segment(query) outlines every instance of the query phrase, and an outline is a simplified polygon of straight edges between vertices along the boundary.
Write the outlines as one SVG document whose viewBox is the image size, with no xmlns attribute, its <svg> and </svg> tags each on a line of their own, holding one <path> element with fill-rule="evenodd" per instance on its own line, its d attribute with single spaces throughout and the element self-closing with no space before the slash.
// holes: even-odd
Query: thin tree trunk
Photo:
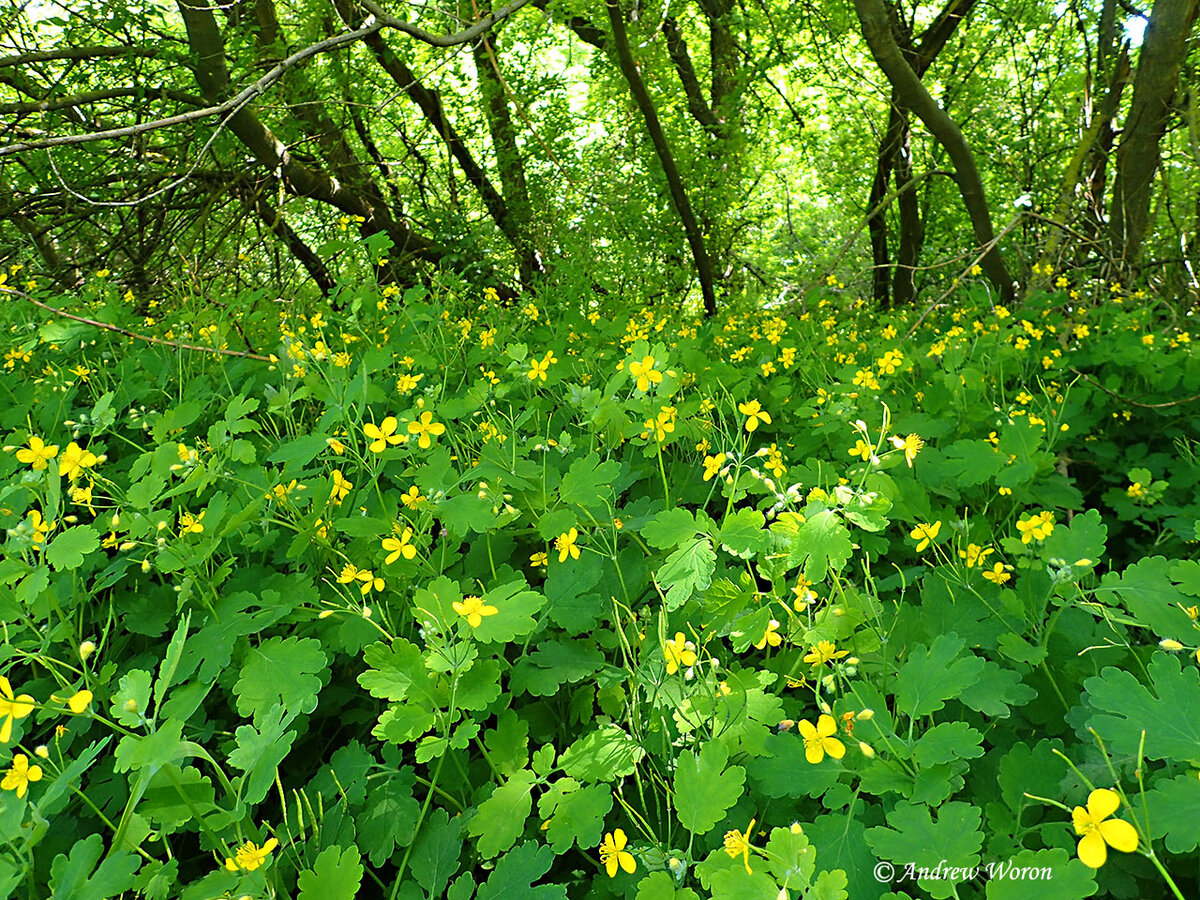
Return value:
<svg viewBox="0 0 1200 900">
<path fill-rule="evenodd" d="M 1156 0 L 1143 39 L 1129 115 L 1125 122 L 1117 157 L 1110 221 L 1110 233 L 1114 254 L 1123 264 L 1127 274 L 1136 272 L 1150 220 L 1150 203 L 1153 179 L 1160 162 L 1160 145 L 1165 132 L 1189 36 L 1197 15 L 1199 0 Z"/>
<path fill-rule="evenodd" d="M 982 259 L 982 266 L 1003 300 L 1007 302 L 1014 296 L 1013 283 L 999 250 L 993 243 L 995 235 L 985 193 L 974 158 L 960 129 L 944 110 L 936 103 L 906 60 L 894 37 L 883 0 L 853 0 L 862 27 L 864 37 L 877 63 L 895 90 L 900 101 L 918 116 L 947 152 L 955 169 L 955 178 L 973 227 L 975 238 L 980 246 L 991 246 Z"/>
<path fill-rule="evenodd" d="M 716 309 L 713 273 L 702 235 L 689 201 L 660 121 L 631 53 L 619 0 L 605 0 L 612 31 L 619 67 L 641 112 L 667 181 L 669 193 L 682 223 L 693 257 L 700 283 L 706 315 L 715 315 Z"/>
</svg>

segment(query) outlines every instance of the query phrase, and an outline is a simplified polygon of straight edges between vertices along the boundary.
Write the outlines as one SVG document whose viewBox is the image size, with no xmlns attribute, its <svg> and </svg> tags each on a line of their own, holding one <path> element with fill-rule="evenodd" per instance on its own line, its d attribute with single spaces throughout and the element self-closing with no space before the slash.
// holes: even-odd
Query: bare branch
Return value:
<svg viewBox="0 0 1200 900">
<path fill-rule="evenodd" d="M 262 94 L 283 76 L 286 71 L 307 59 L 352 43 L 386 28 L 393 28 L 434 46 L 447 47 L 468 43 L 531 1 L 515 0 L 466 29 L 451 35 L 435 35 L 394 17 L 369 0 L 363 4 L 373 13 L 362 27 L 310 45 L 283 59 L 262 77 L 223 103 L 177 115 L 125 127 L 73 135 L 66 135 L 9 145 L 0 149 L 0 157 L 57 146 L 78 144 L 126 137 L 237 111 Z"/>
<path fill-rule="evenodd" d="M 203 106 L 204 102 L 201 98 L 188 94 L 161 88 L 142 86 L 93 91 L 75 95 L 21 103 L 0 103 L 0 114 L 26 115 L 39 112 L 48 112 L 92 103 L 124 98 L 146 98 L 168 99 L 194 106 Z"/>
<path fill-rule="evenodd" d="M 156 56 L 160 51 L 154 47 L 96 46 L 90 47 L 71 47 L 39 51 L 0 57 L 0 68 L 24 65 L 50 61 L 124 57 L 135 57 L 150 58 Z"/>
</svg>

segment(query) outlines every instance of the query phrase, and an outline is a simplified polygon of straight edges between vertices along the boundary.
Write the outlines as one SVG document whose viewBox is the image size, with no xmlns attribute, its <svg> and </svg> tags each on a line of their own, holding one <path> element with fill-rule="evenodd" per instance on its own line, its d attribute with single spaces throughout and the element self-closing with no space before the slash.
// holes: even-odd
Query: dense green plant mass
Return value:
<svg viewBox="0 0 1200 900">
<path fill-rule="evenodd" d="M 788 310 L 731 310 L 705 322 L 669 310 L 526 298 L 505 309 L 491 290 L 345 287 L 346 314 L 288 304 L 234 324 L 214 310 L 161 310 L 153 345 L 38 312 L 10 291 L 0 413 L 3 643 L 0 648 L 0 892 L 19 897 L 440 897 L 812 898 L 1186 897 L 1196 892 L 1200 743 L 1197 403 L 1200 375 L 1189 315 L 1156 318 L 1142 292 L 1066 280 L 1020 307 L 991 306 L 983 287 L 967 281 L 953 306 L 878 315 L 833 284 Z M 30 296 L 104 322 L 148 328 L 121 287 L 93 275 L 79 297 Z M 269 360 L 232 355 L 244 343 L 275 348 Z"/>
</svg>

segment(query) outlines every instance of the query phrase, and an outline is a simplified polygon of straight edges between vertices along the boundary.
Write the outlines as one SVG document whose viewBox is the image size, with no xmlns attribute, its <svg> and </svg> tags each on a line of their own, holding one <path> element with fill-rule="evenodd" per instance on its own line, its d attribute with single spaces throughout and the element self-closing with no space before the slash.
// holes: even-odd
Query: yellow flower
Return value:
<svg viewBox="0 0 1200 900">
<path fill-rule="evenodd" d="M 1017 526 L 1023 544 L 1027 544 L 1034 540 L 1042 541 L 1052 533 L 1054 528 L 1053 515 L 1050 511 L 1043 511 L 1033 516 L 1017 522 Z"/>
<path fill-rule="evenodd" d="M 433 443 L 431 436 L 436 437 L 442 435 L 445 431 L 445 424 L 433 422 L 433 413 L 427 409 L 421 415 L 418 421 L 408 422 L 407 429 L 410 434 L 419 435 L 418 445 L 422 449 L 428 449 Z"/>
<path fill-rule="evenodd" d="M 402 494 L 400 499 L 404 506 L 411 509 L 416 508 L 417 505 L 426 499 L 420 492 L 419 488 L 413 484 L 408 491 Z"/>
<path fill-rule="evenodd" d="M 531 361 L 531 367 L 526 376 L 531 380 L 539 380 L 543 382 L 547 382 L 547 371 L 549 366 L 558 361 L 551 350 L 547 352 L 541 361 L 535 359 Z"/>
<path fill-rule="evenodd" d="M 206 514 L 206 510 L 201 512 L 198 517 L 193 516 L 190 512 L 184 512 L 180 513 L 179 520 L 180 534 L 181 536 L 192 533 L 201 533 L 205 530 L 202 521 Z"/>
<path fill-rule="evenodd" d="M 352 564 L 347 563 L 341 571 L 337 579 L 338 583 L 345 584 L 352 583 L 357 577 L 359 569 Z"/>
<path fill-rule="evenodd" d="M 567 532 L 563 533 L 555 540 L 555 547 L 559 552 L 559 562 L 565 562 L 569 555 L 573 559 L 580 559 L 580 550 L 576 543 L 578 536 L 577 528 L 573 527 Z"/>
<path fill-rule="evenodd" d="M 627 843 L 627 838 L 622 829 L 618 828 L 605 836 L 599 850 L 600 859 L 610 878 L 615 876 L 619 868 L 630 874 L 636 870 L 636 862 L 632 854 L 625 850 Z"/>
<path fill-rule="evenodd" d="M 83 469 L 95 466 L 98 460 L 95 454 L 78 446 L 73 440 L 64 451 L 59 460 L 59 476 L 67 475 L 71 481 L 76 480 Z"/>
<path fill-rule="evenodd" d="M 732 859 L 742 856 L 744 865 L 748 874 L 753 874 L 749 864 L 749 853 L 751 848 L 750 837 L 756 820 L 752 819 L 749 823 L 744 833 L 735 829 L 726 832 L 723 839 L 724 851 Z"/>
<path fill-rule="evenodd" d="M 656 361 L 652 355 L 645 355 L 641 361 L 635 361 L 629 364 L 629 374 L 636 382 L 638 391 L 647 392 L 651 384 L 660 384 L 664 375 L 654 368 Z"/>
<path fill-rule="evenodd" d="M 959 556 L 966 561 L 967 567 L 972 568 L 977 566 L 981 567 L 985 565 L 985 561 L 987 557 L 995 552 L 992 547 L 983 548 L 978 545 L 970 542 L 965 550 L 959 550 Z"/>
<path fill-rule="evenodd" d="M 266 840 L 261 848 L 252 842 L 246 842 L 237 850 L 233 859 L 227 858 L 225 862 L 225 868 L 230 871 L 254 871 L 261 867 L 269 855 L 278 845 L 278 840 L 272 837 Z"/>
<path fill-rule="evenodd" d="M 337 455 L 343 455 L 345 452 L 345 445 L 339 440 L 335 438 L 327 438 L 326 442 L 330 449 Z"/>
<path fill-rule="evenodd" d="M 84 689 L 77 692 L 70 698 L 66 702 L 69 709 L 76 714 L 80 714 L 86 709 L 93 699 L 93 693 L 89 690 Z"/>
<path fill-rule="evenodd" d="M 726 454 L 721 453 L 719 454 L 705 457 L 703 464 L 705 469 L 703 479 L 706 482 L 713 478 L 720 470 L 724 466 L 726 459 Z"/>
<path fill-rule="evenodd" d="M 330 494 L 330 500 L 337 504 L 341 503 L 355 486 L 345 478 L 339 468 L 332 471 L 332 486 Z"/>
<path fill-rule="evenodd" d="M 902 449 L 908 466 L 911 468 L 914 460 L 917 454 L 924 445 L 924 441 L 917 434 L 910 434 L 903 438 L 893 435 L 889 439 L 896 449 Z"/>
<path fill-rule="evenodd" d="M 1090 868 L 1098 869 L 1106 862 L 1108 845 L 1124 853 L 1134 852 L 1138 845 L 1138 836 L 1134 827 L 1128 822 L 1118 819 L 1108 819 L 1120 806 L 1120 796 L 1110 789 L 1095 789 L 1089 795 L 1086 809 L 1077 805 L 1072 812 L 1073 823 L 1077 834 L 1082 836 L 1078 844 L 1078 854 L 1080 861 Z"/>
<path fill-rule="evenodd" d="M 768 645 L 775 647 L 779 646 L 782 642 L 782 638 L 778 633 L 780 624 L 777 620 L 771 619 L 768 624 L 763 636 L 759 641 L 754 644 L 755 649 L 764 650 Z"/>
<path fill-rule="evenodd" d="M 28 757 L 24 754 L 19 753 L 14 755 L 11 767 L 0 782 L 0 788 L 7 790 L 15 790 L 17 798 L 24 798 L 29 784 L 41 780 L 43 774 L 41 768 L 36 765 L 30 767 Z"/>
<path fill-rule="evenodd" d="M 402 436 L 395 434 L 398 426 L 398 420 L 393 416 L 387 416 L 378 427 L 372 423 L 364 424 L 363 429 L 366 436 L 373 440 L 368 449 L 374 453 L 382 453 L 389 444 L 393 446 L 400 444 L 403 440 Z"/>
<path fill-rule="evenodd" d="M 838 651 L 834 642 L 821 639 L 804 658 L 804 662 L 812 664 L 816 668 L 826 663 L 835 661 L 848 655 L 849 651 Z"/>
<path fill-rule="evenodd" d="M 548 555 L 544 552 L 536 552 L 530 555 L 530 565 L 535 568 L 548 566 Z"/>
<path fill-rule="evenodd" d="M 3 717 L 3 722 L 0 726 L 0 743 L 8 743 L 11 738 L 13 721 L 27 716 L 33 711 L 35 704 L 34 699 L 31 695 L 25 694 L 15 696 L 9 681 L 5 676 L 0 676 L 0 717 Z"/>
<path fill-rule="evenodd" d="M 45 522 L 39 510 L 31 510 L 27 516 L 34 532 L 33 536 L 32 545 L 35 550 L 40 549 L 45 542 L 49 532 L 55 527 L 56 522 Z"/>
<path fill-rule="evenodd" d="M 798 726 L 805 748 L 805 755 L 808 762 L 814 764 L 820 763 L 826 754 L 835 759 L 841 759 L 845 752 L 844 744 L 833 736 L 837 731 L 836 721 L 830 715 L 824 714 L 819 717 L 816 727 L 806 720 L 799 721 Z"/>
<path fill-rule="evenodd" d="M 759 401 L 757 399 L 738 404 L 738 411 L 747 417 L 745 428 L 747 432 L 752 433 L 758 428 L 760 422 L 767 424 L 771 424 L 772 420 L 769 414 L 763 411 Z"/>
<path fill-rule="evenodd" d="M 496 607 L 484 604 L 479 596 L 465 596 L 462 602 L 454 601 L 452 605 L 453 610 L 461 616 L 465 617 L 472 628 L 478 627 L 481 623 L 483 617 L 495 615 L 499 612 Z"/>
<path fill-rule="evenodd" d="M 940 530 L 941 523 L 940 520 L 931 525 L 929 524 L 918 524 L 910 533 L 910 538 L 918 541 L 916 549 L 919 552 L 923 551 L 937 535 Z"/>
<path fill-rule="evenodd" d="M 984 572 L 982 577 L 998 585 L 1002 585 L 1011 579 L 1011 575 L 1007 571 L 1010 567 L 997 561 L 991 569 Z"/>
<path fill-rule="evenodd" d="M 371 570 L 358 570 L 354 576 L 357 581 L 361 582 L 360 589 L 361 594 L 365 596 L 372 590 L 380 591 L 384 589 L 385 583 L 383 579 L 374 575 Z"/>
<path fill-rule="evenodd" d="M 848 455 L 860 457 L 863 461 L 867 461 L 871 459 L 873 452 L 872 446 L 860 438 L 857 441 L 855 446 L 848 451 Z"/>
<path fill-rule="evenodd" d="M 400 537 L 392 536 L 387 537 L 382 540 L 382 548 L 390 552 L 384 563 L 390 565 L 402 556 L 406 559 L 413 559 L 417 553 L 416 547 L 410 543 L 413 533 L 412 529 L 406 527 Z"/>
<path fill-rule="evenodd" d="M 399 376 L 397 380 L 397 391 L 402 394 L 407 394 L 416 388 L 424 376 L 421 374 L 416 374 L 406 373 Z"/>
<path fill-rule="evenodd" d="M 663 651 L 667 674 L 672 675 L 676 673 L 681 666 L 690 667 L 694 665 L 697 659 L 697 655 L 693 650 L 688 648 L 683 632 L 677 632 L 673 640 L 668 641 L 663 647 Z"/>
<path fill-rule="evenodd" d="M 31 465 L 34 471 L 46 469 L 49 461 L 57 455 L 59 449 L 57 445 L 46 445 L 40 436 L 31 435 L 28 442 L 28 448 L 21 448 L 17 450 L 16 457 L 20 462 Z"/>
</svg>

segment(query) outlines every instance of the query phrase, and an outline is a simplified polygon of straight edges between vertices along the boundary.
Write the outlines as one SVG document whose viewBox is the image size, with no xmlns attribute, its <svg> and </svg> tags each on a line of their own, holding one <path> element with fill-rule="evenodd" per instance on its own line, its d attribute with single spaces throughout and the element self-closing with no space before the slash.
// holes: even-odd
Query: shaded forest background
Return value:
<svg viewBox="0 0 1200 900">
<path fill-rule="evenodd" d="M 0 256 L 29 265 L 65 290 L 96 269 L 109 269 L 141 305 L 196 291 L 216 300 L 250 286 L 273 296 L 327 295 L 370 274 L 399 287 L 450 277 L 494 288 L 505 298 L 552 288 L 664 303 L 785 302 L 833 276 L 884 306 L 900 304 L 974 269 L 1002 299 L 1071 269 L 1119 283 L 1141 278 L 1172 294 L 1192 291 L 1200 213 L 1200 120 L 1194 87 L 1196 0 L 1065 2 L 951 0 L 943 5 L 857 0 L 828 4 L 738 0 L 653 4 L 623 0 L 520 0 L 490 9 L 476 1 L 379 5 L 373 0 L 242 0 L 216 5 L 180 3 L 13 3 L 0 21 Z"/>
</svg>

